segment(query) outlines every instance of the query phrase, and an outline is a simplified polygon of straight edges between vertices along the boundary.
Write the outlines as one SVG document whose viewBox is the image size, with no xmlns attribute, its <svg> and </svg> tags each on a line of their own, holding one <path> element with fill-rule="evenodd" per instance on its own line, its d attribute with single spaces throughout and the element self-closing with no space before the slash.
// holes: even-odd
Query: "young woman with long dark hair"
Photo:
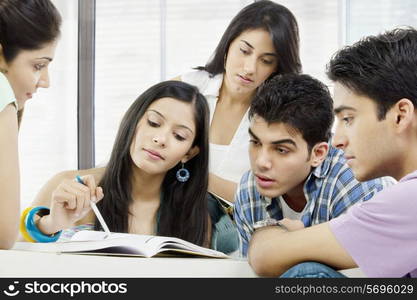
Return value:
<svg viewBox="0 0 417 300">
<path fill-rule="evenodd" d="M 90 206 L 90 200 L 95 202 L 112 232 L 158 235 L 178 237 L 199 245 L 210 247 L 211 227 L 207 204 L 208 168 L 208 119 L 209 115 L 207 102 L 197 88 L 186 83 L 177 81 L 167 81 L 156 84 L 140 95 L 127 111 L 120 125 L 109 162 L 106 167 L 80 171 L 68 171 L 58 174 L 47 183 L 37 196 L 33 206 L 41 205 L 50 207 L 50 214 L 36 218 L 35 223 L 39 232 L 46 236 L 56 235 L 61 230 L 76 227 L 64 232 L 65 237 L 80 229 L 89 229 L 102 230 Z M 85 185 L 79 183 L 74 180 L 76 175 L 81 175 Z"/>
</svg>

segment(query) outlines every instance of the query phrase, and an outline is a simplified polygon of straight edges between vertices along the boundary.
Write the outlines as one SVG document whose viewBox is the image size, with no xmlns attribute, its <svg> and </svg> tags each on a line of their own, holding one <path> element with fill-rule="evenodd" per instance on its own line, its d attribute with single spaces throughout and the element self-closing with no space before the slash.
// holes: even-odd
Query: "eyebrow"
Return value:
<svg viewBox="0 0 417 300">
<path fill-rule="evenodd" d="M 240 41 L 246 44 L 246 45 L 252 49 L 255 49 L 250 43 L 244 40 L 242 40 Z M 265 53 L 262 55 L 265 55 L 277 57 L 278 55 L 275 53 Z"/>
<path fill-rule="evenodd" d="M 358 111 L 354 108 L 349 106 L 342 105 L 334 109 L 334 113 L 337 114 L 338 114 L 346 110 Z"/>
<path fill-rule="evenodd" d="M 279 140 L 271 142 L 272 145 L 289 144 L 293 145 L 293 146 L 297 147 L 296 143 L 291 139 L 283 139 Z M 249 127 L 248 133 L 249 131 L 249 135 L 251 135 L 254 139 L 259 140 L 260 140 L 253 132 Z"/>
<path fill-rule="evenodd" d="M 159 116 L 165 120 L 167 119 L 164 116 L 164 115 L 157 111 L 152 109 L 147 110 L 150 111 L 151 111 L 159 115 Z M 175 125 L 181 128 L 183 128 L 189 130 L 192 134 L 193 132 L 188 126 L 180 124 Z"/>
<path fill-rule="evenodd" d="M 53 59 L 49 57 L 41 57 L 36 59 L 44 59 L 50 61 L 48 62 L 52 62 Z"/>
</svg>

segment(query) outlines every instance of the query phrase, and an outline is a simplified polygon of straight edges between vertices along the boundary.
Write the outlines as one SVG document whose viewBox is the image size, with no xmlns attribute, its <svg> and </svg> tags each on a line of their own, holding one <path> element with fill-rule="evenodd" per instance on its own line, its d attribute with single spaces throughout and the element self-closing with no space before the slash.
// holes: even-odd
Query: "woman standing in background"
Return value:
<svg viewBox="0 0 417 300">
<path fill-rule="evenodd" d="M 176 78 L 183 81 L 197 86 L 208 101 L 210 109 L 210 123 L 209 192 L 217 198 L 222 198 L 230 202 L 234 202 L 234 194 L 241 177 L 250 167 L 248 152 L 249 140 L 248 127 L 249 129 L 248 109 L 258 87 L 269 78 L 277 74 L 301 73 L 301 64 L 299 56 L 299 35 L 297 21 L 291 12 L 285 7 L 271 1 L 258 1 L 243 8 L 232 20 L 222 37 L 212 57 L 206 65 Z M 230 241 L 230 247 L 234 248 L 237 242 L 237 234 L 232 222 L 224 213 L 216 201 L 210 201 L 211 211 L 215 210 L 218 218 L 224 220 L 217 223 L 228 236 L 221 239 Z M 216 230 L 223 231 L 220 227 Z"/>
<path fill-rule="evenodd" d="M 234 193 L 243 173 L 250 168 L 248 156 L 248 147 L 249 137 L 248 132 L 249 124 L 247 113 L 252 99 L 258 87 L 266 80 L 276 74 L 298 73 L 302 70 L 299 55 L 299 42 L 298 27 L 295 17 L 287 8 L 271 1 L 257 1 L 241 10 L 232 20 L 222 37 L 211 60 L 203 67 L 198 68 L 177 78 L 197 86 L 210 103 L 210 172 L 209 191 L 233 203 Z"/>
</svg>

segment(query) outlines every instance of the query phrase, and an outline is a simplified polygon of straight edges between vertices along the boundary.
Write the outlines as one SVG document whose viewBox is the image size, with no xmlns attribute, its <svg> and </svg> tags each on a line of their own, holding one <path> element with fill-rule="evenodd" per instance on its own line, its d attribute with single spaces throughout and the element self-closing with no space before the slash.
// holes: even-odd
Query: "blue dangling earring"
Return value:
<svg viewBox="0 0 417 300">
<path fill-rule="evenodd" d="M 184 163 L 182 163 L 182 168 L 179 169 L 176 173 L 177 180 L 180 182 L 187 182 L 190 177 L 190 172 L 185 168 L 184 167 Z"/>
</svg>

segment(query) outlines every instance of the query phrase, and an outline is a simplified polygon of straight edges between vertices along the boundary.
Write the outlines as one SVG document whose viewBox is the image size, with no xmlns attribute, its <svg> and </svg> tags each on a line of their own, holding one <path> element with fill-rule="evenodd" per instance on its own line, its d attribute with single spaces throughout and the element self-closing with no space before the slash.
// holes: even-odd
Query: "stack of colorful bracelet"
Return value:
<svg viewBox="0 0 417 300">
<path fill-rule="evenodd" d="M 35 215 L 42 217 L 50 214 L 50 209 L 42 206 L 36 207 L 29 207 L 24 210 L 21 216 L 20 221 L 20 231 L 25 240 L 29 242 L 40 242 L 45 243 L 50 242 L 54 242 L 58 240 L 60 236 L 62 231 L 60 231 L 52 235 L 46 235 L 39 230 L 35 223 Z"/>
</svg>

